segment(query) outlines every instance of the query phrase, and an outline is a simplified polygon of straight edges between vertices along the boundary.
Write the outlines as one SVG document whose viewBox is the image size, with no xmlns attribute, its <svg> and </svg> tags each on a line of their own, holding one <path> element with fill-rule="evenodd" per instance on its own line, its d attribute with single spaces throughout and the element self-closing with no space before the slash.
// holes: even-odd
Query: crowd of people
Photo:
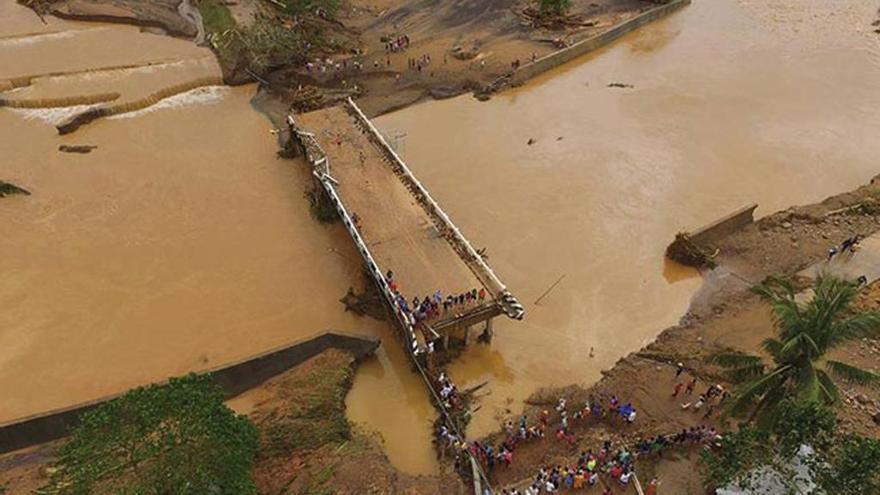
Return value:
<svg viewBox="0 0 880 495">
<path fill-rule="evenodd" d="M 305 71 L 310 74 L 315 73 L 321 74 L 332 73 L 359 73 L 364 71 L 365 64 L 370 65 L 376 70 L 387 67 L 391 67 L 392 63 L 391 56 L 408 50 L 411 45 L 411 39 L 406 33 L 389 38 L 383 38 L 382 42 L 384 46 L 384 55 L 380 53 L 370 61 L 364 61 L 364 52 L 358 51 L 354 57 L 347 57 L 337 60 L 327 57 L 309 61 L 304 64 Z M 419 56 L 407 58 L 407 69 L 420 74 L 432 63 L 431 53 L 425 53 Z M 469 67 L 473 70 L 475 63 L 481 71 L 486 68 L 486 58 L 478 58 L 470 62 Z M 516 71 L 521 67 L 522 61 L 517 58 L 510 62 L 511 70 Z M 538 54 L 533 52 L 528 60 L 535 63 Z M 448 63 L 448 56 L 444 55 L 442 61 L 444 65 Z M 402 73 L 397 73 L 395 77 L 399 81 Z M 434 75 L 433 70 L 430 75 Z"/>
<path fill-rule="evenodd" d="M 319 58 L 305 63 L 305 68 L 307 73 L 320 73 L 322 74 L 330 72 L 362 72 L 364 68 L 363 63 L 357 60 L 344 58 L 340 60 L 336 61 L 328 57 L 323 59 Z"/>
<path fill-rule="evenodd" d="M 400 293 L 400 289 L 393 277 L 393 271 L 388 271 L 385 278 L 389 289 L 393 295 L 396 303 L 401 311 L 410 319 L 411 324 L 415 325 L 421 322 L 433 320 L 450 312 L 470 307 L 474 305 L 483 303 L 487 297 L 486 288 L 474 289 L 460 293 L 447 294 L 444 298 L 442 291 L 438 289 L 432 294 L 423 298 L 416 296 L 410 301 Z"/>
<path fill-rule="evenodd" d="M 637 411 L 631 402 L 625 401 L 616 395 L 597 399 L 591 395 L 588 400 L 573 407 L 566 398 L 559 398 L 554 411 L 546 409 L 537 411 L 531 421 L 525 413 L 516 422 L 509 420 L 504 423 L 502 442 L 468 442 L 441 426 L 437 432 L 437 440 L 443 449 L 454 453 L 456 469 L 469 468 L 463 463 L 467 456 L 475 458 L 489 475 L 499 469 L 507 469 L 514 461 L 514 455 L 518 447 L 525 443 L 555 437 L 555 441 L 564 442 L 576 453 L 579 442 L 573 427 L 591 421 L 600 421 L 624 429 L 636 421 Z M 702 425 L 682 429 L 673 433 L 641 437 L 628 444 L 614 445 L 611 440 L 605 440 L 600 448 L 583 450 L 570 464 L 541 467 L 527 486 L 502 490 L 503 495 L 533 495 L 594 488 L 603 490 L 602 494 L 610 494 L 612 485 L 628 486 L 635 474 L 635 460 L 648 456 L 662 456 L 664 451 L 671 448 L 699 445 L 710 448 L 720 448 L 721 437 L 715 427 Z M 681 405 L 682 409 L 698 411 L 705 407 L 707 412 L 703 419 L 708 418 L 715 407 L 729 397 L 729 393 L 720 385 L 712 384 L 695 400 Z M 683 363 L 677 363 L 672 399 L 694 395 L 698 382 L 696 378 L 688 379 Z M 655 478 L 643 487 L 646 494 L 656 495 L 658 483 Z"/>
<path fill-rule="evenodd" d="M 385 42 L 385 53 L 395 53 L 406 50 L 410 44 L 410 39 L 408 35 L 404 34 Z"/>
<path fill-rule="evenodd" d="M 694 377 L 689 380 L 677 381 L 685 369 L 682 363 L 678 363 L 676 373 L 676 381 L 671 395 L 673 399 L 683 398 L 687 401 L 680 404 L 681 409 L 685 410 L 689 410 L 696 414 L 706 410 L 701 419 L 709 419 L 715 414 L 719 414 L 723 404 L 729 399 L 730 394 L 724 387 L 719 384 L 710 384 L 705 391 L 697 396 L 696 400 L 687 400 L 694 394 L 698 380 Z"/>
<path fill-rule="evenodd" d="M 857 234 L 848 238 L 841 242 L 840 246 L 832 246 L 828 251 L 828 262 L 832 261 L 835 256 L 842 255 L 847 253 L 854 254 L 860 249 L 860 243 L 864 236 Z"/>
<path fill-rule="evenodd" d="M 636 419 L 636 409 L 631 403 L 623 401 L 613 394 L 608 400 L 607 406 L 592 398 L 581 406 L 571 408 L 565 398 L 559 398 L 553 415 L 549 410 L 540 410 L 532 423 L 524 413 L 517 423 L 508 420 L 504 425 L 505 439 L 497 445 L 480 441 L 467 442 L 443 426 L 438 427 L 437 441 L 444 449 L 454 452 L 456 468 L 468 467 L 461 464 L 466 456 L 461 454 L 468 454 L 478 461 L 487 472 L 491 473 L 496 469 L 510 466 L 513 461 L 515 451 L 521 443 L 543 439 L 551 435 L 573 447 L 578 443 L 572 426 L 590 419 L 612 421 L 624 425 L 633 423 Z M 595 453 L 588 451 L 583 452 L 579 464 L 563 469 L 542 469 L 531 488 L 539 491 L 525 493 L 550 493 L 564 487 L 577 488 L 591 486 L 597 482 L 600 474 L 607 474 L 621 483 L 628 483 L 632 472 L 631 462 L 619 462 L 629 457 L 616 458 L 611 452 L 610 443 L 606 442 L 602 449 Z"/>
<path fill-rule="evenodd" d="M 533 495 L 594 488 L 601 489 L 603 494 L 610 494 L 612 485 L 629 486 L 635 473 L 635 460 L 648 456 L 662 456 L 664 451 L 669 448 L 700 445 L 718 448 L 721 438 L 714 427 L 696 426 L 670 434 L 661 434 L 639 439 L 630 445 L 613 445 L 612 441 L 606 440 L 598 450 L 583 450 L 573 463 L 540 468 L 532 481 L 524 488 L 504 489 L 501 493 L 505 495 Z M 485 462 L 490 473 L 496 465 L 508 466 L 512 461 L 512 454 L 518 442 L 530 438 L 544 438 L 543 429 L 550 412 L 544 410 L 539 413 L 537 427 L 526 426 L 526 415 L 521 418 L 517 435 L 511 436 L 511 424 L 504 425 L 509 438 L 496 448 L 482 446 L 483 453 L 476 451 L 478 458 Z M 588 402 L 571 416 L 579 421 L 587 417 L 603 418 L 627 424 L 635 420 L 635 410 L 630 403 L 622 404 L 616 396 L 612 396 L 605 408 L 597 401 Z M 560 418 L 556 433 L 557 438 L 577 445 L 572 432 L 567 428 L 565 399 L 560 399 L 557 409 Z M 658 481 L 653 479 L 644 488 L 645 494 L 656 495 Z M 489 459 L 492 454 L 497 458 L 494 463 Z M 474 444 L 470 449 L 475 450 L 481 446 Z"/>
<path fill-rule="evenodd" d="M 424 54 L 417 58 L 408 58 L 408 68 L 411 70 L 415 70 L 421 73 L 424 68 L 431 64 L 432 59 L 430 54 Z"/>
</svg>

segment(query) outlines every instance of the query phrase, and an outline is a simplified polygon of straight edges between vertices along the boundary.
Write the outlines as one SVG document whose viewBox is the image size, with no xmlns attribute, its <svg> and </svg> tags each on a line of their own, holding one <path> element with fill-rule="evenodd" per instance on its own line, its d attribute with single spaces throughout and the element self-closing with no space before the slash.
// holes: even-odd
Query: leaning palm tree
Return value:
<svg viewBox="0 0 880 495">
<path fill-rule="evenodd" d="M 855 284 L 832 276 L 820 275 L 815 282 L 813 297 L 805 302 L 797 302 L 794 287 L 788 280 L 771 277 L 751 290 L 770 303 L 777 336 L 764 340 L 762 346 L 772 359 L 772 366 L 767 366 L 761 357 L 735 351 L 716 353 L 710 360 L 727 369 L 728 377 L 741 384 L 725 406 L 725 414 L 758 421 L 759 425 L 770 427 L 775 423 L 779 405 L 787 396 L 800 402 L 815 401 L 825 404 L 835 404 L 839 399 L 839 392 L 830 375 L 856 383 L 880 383 L 880 375 L 854 366 L 824 357 L 830 350 L 846 342 L 868 336 L 880 336 L 880 311 L 853 312 L 847 308 L 859 292 Z"/>
</svg>

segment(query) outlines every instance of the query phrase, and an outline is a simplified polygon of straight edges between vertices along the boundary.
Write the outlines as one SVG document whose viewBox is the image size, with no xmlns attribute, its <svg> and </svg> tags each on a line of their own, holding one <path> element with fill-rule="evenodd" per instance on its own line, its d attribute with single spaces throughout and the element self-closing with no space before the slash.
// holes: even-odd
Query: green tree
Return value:
<svg viewBox="0 0 880 495">
<path fill-rule="evenodd" d="M 880 493 L 880 441 L 872 438 L 867 438 L 854 435 L 846 435 L 835 444 L 826 457 L 825 462 L 818 465 L 818 478 L 819 484 L 828 495 L 875 495 Z"/>
<path fill-rule="evenodd" d="M 172 378 L 168 384 L 137 388 L 82 415 L 80 425 L 73 430 L 70 440 L 58 449 L 56 470 L 50 478 L 48 491 L 64 495 L 107 494 L 152 494 L 159 495 L 250 494 L 256 492 L 250 473 L 259 446 L 257 429 L 246 417 L 237 415 L 225 405 L 223 392 L 208 375 L 191 374 L 184 377 Z"/>
<path fill-rule="evenodd" d="M 772 427 L 778 416 L 778 406 L 785 397 L 793 397 L 802 402 L 816 401 L 826 405 L 839 401 L 839 392 L 830 375 L 835 375 L 842 379 L 860 383 L 880 383 L 880 375 L 845 363 L 824 358 L 827 352 L 846 342 L 868 336 L 880 336 L 880 313 L 873 311 L 854 313 L 848 307 L 857 294 L 856 284 L 830 276 L 819 276 L 813 288 L 814 296 L 806 302 L 797 302 L 793 285 L 787 280 L 772 277 L 751 289 L 771 304 L 776 336 L 763 341 L 763 348 L 772 357 L 773 365 L 768 368 L 761 357 L 733 351 L 718 353 L 710 359 L 728 370 L 728 378 L 742 383 L 726 407 L 727 414 L 757 420 L 764 428 Z"/>
<path fill-rule="evenodd" d="M 569 9 L 571 5 L 571 0 L 538 0 L 539 13 L 541 16 L 564 15 Z"/>
<path fill-rule="evenodd" d="M 770 464 L 774 458 L 774 452 L 768 441 L 769 435 L 756 427 L 747 425 L 737 431 L 723 435 L 719 446 L 716 451 L 705 450 L 701 452 L 699 461 L 701 478 L 705 487 L 714 488 L 725 486 L 735 481 L 743 488 L 750 486 L 751 480 L 746 474 L 759 467 Z"/>
<path fill-rule="evenodd" d="M 771 430 L 762 429 L 753 424 L 744 424 L 738 431 L 724 433 L 719 448 L 701 451 L 699 464 L 702 481 L 707 488 L 717 488 L 733 483 L 744 489 L 755 488 L 754 483 L 767 467 L 780 474 L 777 480 L 791 483 L 795 476 L 791 469 L 791 461 L 802 445 L 810 446 L 814 452 L 811 458 L 805 459 L 811 478 L 817 486 L 813 493 L 822 493 L 826 495 L 875 495 L 880 492 L 880 441 L 840 432 L 834 411 L 816 401 L 804 403 L 786 399 L 778 405 L 779 419 Z M 793 484 L 789 489 L 798 493 Z"/>
</svg>

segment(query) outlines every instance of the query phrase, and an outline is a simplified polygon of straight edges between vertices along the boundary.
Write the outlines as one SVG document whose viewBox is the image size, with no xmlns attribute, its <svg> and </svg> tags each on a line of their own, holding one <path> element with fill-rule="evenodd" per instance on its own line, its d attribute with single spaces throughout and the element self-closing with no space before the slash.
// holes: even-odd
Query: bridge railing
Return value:
<svg viewBox="0 0 880 495">
<path fill-rule="evenodd" d="M 410 355 L 444 419 L 444 423 L 462 439 L 466 438 L 453 421 L 451 412 L 445 405 L 436 390 L 432 379 L 420 361 L 419 356 L 425 354 L 425 349 L 418 343 L 413 322 L 396 301 L 387 282 L 336 191 L 335 181 L 330 174 L 330 166 L 329 159 L 313 135 L 299 127 L 292 115 L 287 118 L 291 133 L 291 139 L 295 139 L 301 146 L 308 162 L 313 167 L 313 174 L 319 181 L 333 203 L 346 229 L 353 239 L 370 273 L 393 312 L 398 323 L 403 330 Z M 484 495 L 484 489 L 494 494 L 485 472 L 477 461 L 468 450 L 466 455 L 470 462 L 476 495 Z"/>
<path fill-rule="evenodd" d="M 403 332 L 410 352 L 415 356 L 424 351 L 416 337 L 414 325 L 409 316 L 405 314 L 397 303 L 381 270 L 369 250 L 365 242 L 336 190 L 335 181 L 330 174 L 330 160 L 313 135 L 300 128 L 292 116 L 288 116 L 288 123 L 292 129 L 291 137 L 299 142 L 304 151 L 307 160 L 313 168 L 313 175 L 318 179 L 340 217 L 346 229 L 350 234 L 370 273 L 393 312 Z"/>
<path fill-rule="evenodd" d="M 472 246 L 439 205 L 422 185 L 399 156 L 350 97 L 345 102 L 347 110 L 361 125 L 385 156 L 394 170 L 436 224 L 444 237 L 465 261 L 469 268 L 485 287 L 491 291 L 496 299 L 500 301 L 506 315 L 516 319 L 522 319 L 525 312 L 523 307 L 496 275 L 492 269 Z"/>
</svg>

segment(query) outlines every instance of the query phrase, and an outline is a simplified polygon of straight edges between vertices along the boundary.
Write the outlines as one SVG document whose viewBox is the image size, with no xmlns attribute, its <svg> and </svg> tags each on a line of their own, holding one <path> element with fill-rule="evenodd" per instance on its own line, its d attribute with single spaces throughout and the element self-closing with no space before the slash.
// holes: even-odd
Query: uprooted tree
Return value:
<svg viewBox="0 0 880 495">
<path fill-rule="evenodd" d="M 238 416 L 224 404 L 224 393 L 209 376 L 192 374 L 179 378 L 172 378 L 168 384 L 136 388 L 83 414 L 69 441 L 59 448 L 55 468 L 43 492 L 65 495 L 106 494 L 176 494 L 182 495 L 223 494 L 250 494 L 255 492 L 251 471 L 259 446 L 257 428 L 244 416 Z"/>
</svg>

